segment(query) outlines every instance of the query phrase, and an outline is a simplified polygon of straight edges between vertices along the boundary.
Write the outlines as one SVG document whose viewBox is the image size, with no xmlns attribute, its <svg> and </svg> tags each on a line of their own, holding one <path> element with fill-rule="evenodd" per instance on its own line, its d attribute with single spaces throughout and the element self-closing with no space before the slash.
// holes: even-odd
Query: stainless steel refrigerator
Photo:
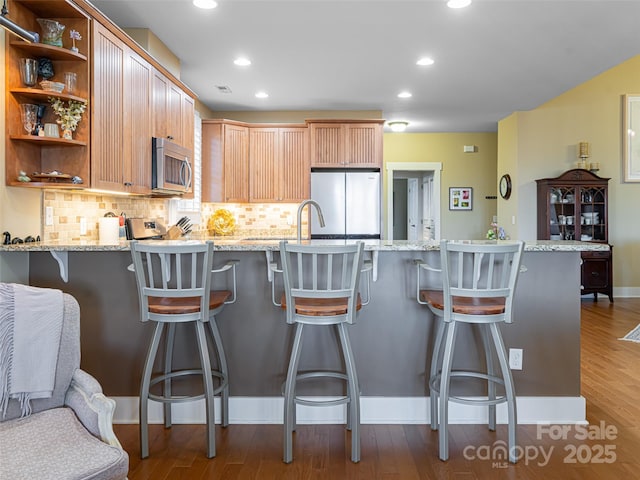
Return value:
<svg viewBox="0 0 640 480">
<path fill-rule="evenodd" d="M 379 239 L 381 228 L 381 196 L 380 171 L 332 171 L 312 171 L 311 176 L 311 198 L 319 204 L 322 210 L 325 222 L 325 228 L 321 227 L 315 212 L 311 212 L 311 239 Z"/>
</svg>

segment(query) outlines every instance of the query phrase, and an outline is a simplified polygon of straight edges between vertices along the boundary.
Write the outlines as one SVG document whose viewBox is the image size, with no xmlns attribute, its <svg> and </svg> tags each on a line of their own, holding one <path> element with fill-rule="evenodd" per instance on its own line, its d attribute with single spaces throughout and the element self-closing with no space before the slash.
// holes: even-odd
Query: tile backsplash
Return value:
<svg viewBox="0 0 640 480">
<path fill-rule="evenodd" d="M 44 242 L 92 240 L 98 240 L 98 219 L 109 212 L 119 215 L 122 211 L 129 217 L 141 217 L 154 219 L 166 225 L 175 220 L 170 218 L 168 200 L 162 199 L 122 196 L 81 192 L 55 191 L 47 190 L 42 193 L 42 229 Z M 236 204 L 202 203 L 199 225 L 194 225 L 193 234 L 207 236 L 207 219 L 220 207 L 231 211 L 236 220 L 236 228 L 233 237 L 296 237 L 296 219 L 298 204 Z M 53 225 L 45 225 L 46 206 L 53 208 Z M 302 224 L 302 235 L 306 236 L 308 226 L 307 215 L 303 215 Z M 87 229 L 86 234 L 81 235 L 81 218 L 86 220 Z"/>
</svg>

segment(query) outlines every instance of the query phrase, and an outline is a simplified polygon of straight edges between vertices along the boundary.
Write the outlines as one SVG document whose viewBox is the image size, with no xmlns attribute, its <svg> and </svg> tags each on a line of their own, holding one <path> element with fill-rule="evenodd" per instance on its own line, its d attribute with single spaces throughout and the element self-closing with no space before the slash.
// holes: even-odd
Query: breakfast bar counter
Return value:
<svg viewBox="0 0 640 480">
<path fill-rule="evenodd" d="M 28 244 L 0 246 L 0 279 L 59 289 L 76 296 L 81 308 L 82 367 L 99 380 L 108 396 L 123 399 L 135 398 L 138 393 L 143 360 L 152 330 L 138 319 L 138 299 L 134 275 L 128 268 L 131 262 L 128 242 L 110 246 L 89 242 L 67 245 Z M 583 421 L 585 417 L 584 401 L 580 392 L 580 251 L 607 249 L 607 245 L 583 242 L 533 241 L 526 244 L 517 288 L 513 324 L 502 326 L 506 347 L 523 349 L 523 370 L 513 372 L 519 404 L 519 423 L 542 421 Z M 370 284 L 371 302 L 361 310 L 357 323 L 349 327 L 363 395 L 363 423 L 414 423 L 428 420 L 427 389 L 424 372 L 428 372 L 434 322 L 428 308 L 416 302 L 416 268 L 412 262 L 417 258 L 439 265 L 439 247 L 436 242 L 376 241 L 365 241 L 368 258 L 375 259 L 378 275 Z M 278 241 L 272 240 L 215 239 L 214 266 L 237 259 L 237 303 L 228 306 L 217 318 L 229 364 L 232 422 L 263 423 L 278 420 L 281 410 L 272 406 L 280 400 L 292 330 L 285 322 L 283 311 L 272 303 L 272 287 L 267 270 L 268 257 L 278 262 Z M 326 362 L 326 368 L 334 368 L 327 359 L 334 358 L 334 338 L 320 331 L 312 344 L 307 347 L 301 365 Z M 463 363 L 482 364 L 472 331 L 462 331 L 459 340 L 469 345 Z M 66 257 L 67 282 L 60 277 L 61 265 L 54 255 Z M 121 421 L 135 421 L 125 409 L 119 413 Z M 276 274 L 275 287 L 278 297 L 282 289 L 282 279 Z M 309 395 L 327 395 L 335 392 L 319 391 L 310 386 Z M 215 278 L 217 289 L 226 285 L 230 278 Z M 480 394 L 473 389 L 458 392 L 463 395 Z M 186 363 L 191 358 L 177 358 L 176 363 Z M 360 287 L 367 281 L 363 274 Z"/>
</svg>

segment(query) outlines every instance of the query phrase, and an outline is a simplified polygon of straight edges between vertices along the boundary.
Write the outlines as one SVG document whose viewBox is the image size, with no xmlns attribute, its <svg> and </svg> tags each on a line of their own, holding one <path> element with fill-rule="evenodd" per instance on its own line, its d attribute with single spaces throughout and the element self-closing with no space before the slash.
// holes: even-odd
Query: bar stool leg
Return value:
<svg viewBox="0 0 640 480">
<path fill-rule="evenodd" d="M 284 457 L 283 459 L 285 463 L 291 463 L 293 459 L 293 440 L 292 435 L 295 428 L 295 411 L 296 407 L 295 400 L 295 384 L 302 343 L 302 336 L 304 324 L 300 323 L 296 323 L 295 328 L 295 333 L 285 386 L 284 395 Z"/>
<path fill-rule="evenodd" d="M 439 458 L 445 462 L 448 458 L 448 412 L 450 379 L 454 349 L 457 332 L 457 322 L 453 321 L 451 322 L 443 322 L 445 333 L 445 341 L 440 386 L 440 417 L 439 440 Z"/>
<path fill-rule="evenodd" d="M 494 323 L 489 326 L 496 349 L 501 368 L 505 386 L 505 393 L 507 398 L 508 420 L 508 434 L 509 460 L 512 464 L 517 462 L 516 441 L 517 411 L 514 385 L 509 365 L 506 350 L 499 328 L 498 324 Z"/>
<path fill-rule="evenodd" d="M 351 434 L 351 456 L 352 462 L 357 463 L 360 461 L 360 397 L 358 377 L 349 337 L 345 323 L 341 323 L 337 325 L 346 365 L 346 370 L 348 378 L 348 384 L 349 402 L 348 407 L 350 412 Z"/>
<path fill-rule="evenodd" d="M 143 459 L 149 456 L 148 418 L 148 401 L 151 377 L 153 368 L 154 361 L 156 356 L 165 325 L 163 322 L 157 322 L 154 331 L 148 351 L 143 372 L 140 391 L 139 408 L 139 428 L 140 432 L 141 458 Z"/>
<path fill-rule="evenodd" d="M 166 378 L 164 382 L 164 392 L 163 394 L 165 398 L 170 398 L 172 394 L 172 380 L 168 375 L 171 373 L 172 367 L 173 349 L 175 337 L 176 323 L 169 323 L 168 326 L 166 341 L 164 367 L 164 373 Z M 163 406 L 164 408 L 164 418 L 165 428 L 170 428 L 172 424 L 172 404 L 166 401 Z"/>
<path fill-rule="evenodd" d="M 214 400 L 214 392 L 210 361 L 209 356 L 206 335 L 203 322 L 196 320 L 195 324 L 203 378 L 206 414 L 207 436 L 207 458 L 215 457 L 215 423 Z"/>
<path fill-rule="evenodd" d="M 217 355 L 219 369 L 222 375 L 223 388 L 221 392 L 221 423 L 222 427 L 227 427 L 229 424 L 229 404 L 228 367 L 221 337 L 214 317 L 211 317 L 208 322 L 211 333 L 214 341 L 214 345 Z"/>
<path fill-rule="evenodd" d="M 440 354 L 442 346 L 445 328 L 443 320 L 440 317 L 434 316 L 435 328 L 435 337 L 433 345 L 433 350 L 430 368 L 429 380 L 430 400 L 431 429 L 434 431 L 438 431 L 438 397 L 436 392 L 432 387 L 432 383 L 440 372 L 438 368 L 440 364 Z"/>
<path fill-rule="evenodd" d="M 490 377 L 495 377 L 495 371 L 493 359 L 493 349 L 491 346 L 489 335 L 489 325 L 483 324 L 479 325 L 481 332 L 483 347 L 485 352 L 487 375 Z M 490 431 L 496 431 L 496 405 L 491 403 L 488 407 L 488 427 Z M 496 400 L 496 383 L 489 379 L 487 383 L 488 393 L 488 400 Z"/>
</svg>

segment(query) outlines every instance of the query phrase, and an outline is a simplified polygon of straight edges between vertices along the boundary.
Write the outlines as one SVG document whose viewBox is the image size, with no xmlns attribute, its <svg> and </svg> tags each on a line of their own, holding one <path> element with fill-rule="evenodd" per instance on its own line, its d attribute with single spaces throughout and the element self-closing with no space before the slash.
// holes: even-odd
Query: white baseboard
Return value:
<svg viewBox="0 0 640 480">
<path fill-rule="evenodd" d="M 430 424 L 429 397 L 361 397 L 361 424 Z M 539 423 L 562 424 L 586 424 L 586 402 L 584 397 L 517 397 L 518 424 L 535 424 Z M 283 424 L 283 399 L 279 397 L 231 397 L 229 402 L 230 424 Z M 345 423 L 346 410 L 344 405 L 333 407 L 312 407 L 298 406 L 297 421 L 301 424 L 336 424 Z M 205 424 L 204 400 L 173 404 L 172 415 L 173 424 Z M 487 408 L 450 403 L 449 414 L 451 424 L 481 424 L 487 422 Z M 120 424 L 138 423 L 138 397 L 112 397 L 117 402 L 113 423 Z M 151 401 L 149 407 L 149 423 L 162 423 L 162 404 Z M 507 423 L 506 404 L 499 404 L 497 408 L 497 421 L 502 424 Z M 219 397 L 215 399 L 216 424 L 220 422 Z"/>
<path fill-rule="evenodd" d="M 640 287 L 613 287 L 613 298 L 629 298 L 640 297 Z"/>
</svg>

